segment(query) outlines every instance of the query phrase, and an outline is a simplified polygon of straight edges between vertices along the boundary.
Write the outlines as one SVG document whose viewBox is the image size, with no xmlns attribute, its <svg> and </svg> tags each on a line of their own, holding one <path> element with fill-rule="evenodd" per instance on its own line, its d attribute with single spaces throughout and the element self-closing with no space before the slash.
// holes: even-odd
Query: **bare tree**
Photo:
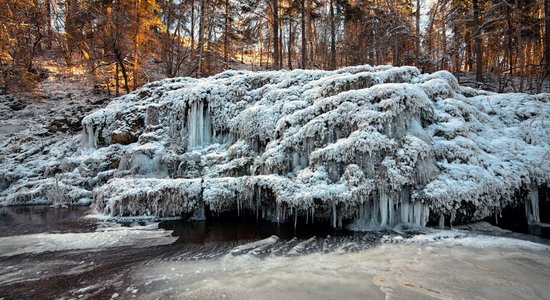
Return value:
<svg viewBox="0 0 550 300">
<path fill-rule="evenodd" d="M 481 29 L 479 25 L 480 24 L 479 15 L 479 7 L 478 0 L 473 0 L 473 16 L 474 38 L 475 47 L 476 65 L 476 80 L 479 82 L 483 81 L 483 61 L 482 57 L 481 38 Z"/>
</svg>

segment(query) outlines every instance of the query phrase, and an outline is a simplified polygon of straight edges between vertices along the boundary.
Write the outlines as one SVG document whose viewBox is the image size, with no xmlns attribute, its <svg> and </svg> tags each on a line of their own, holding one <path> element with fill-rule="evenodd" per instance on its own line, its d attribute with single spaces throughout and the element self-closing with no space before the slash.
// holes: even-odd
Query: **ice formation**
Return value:
<svg viewBox="0 0 550 300">
<path fill-rule="evenodd" d="M 263 72 L 229 71 L 204 79 L 176 78 L 150 83 L 137 91 L 116 99 L 105 108 L 87 116 L 83 121 L 83 149 L 63 161 L 64 173 L 59 174 L 61 184 L 82 186 L 93 191 L 93 210 L 113 217 L 146 215 L 159 217 L 182 216 L 203 218 L 207 209 L 214 214 L 230 210 L 277 222 L 311 222 L 326 220 L 336 227 L 350 222 L 354 228 L 389 227 L 403 222 L 422 227 L 430 220 L 477 220 L 498 212 L 505 206 L 524 202 L 532 222 L 538 222 L 538 188 L 550 182 L 548 121 L 544 119 L 550 112 L 550 95 L 498 94 L 460 86 L 453 75 L 444 71 L 424 75 L 415 67 L 366 66 L 329 71 L 305 70 Z M 64 180 L 69 171 L 76 175 Z"/>
</svg>

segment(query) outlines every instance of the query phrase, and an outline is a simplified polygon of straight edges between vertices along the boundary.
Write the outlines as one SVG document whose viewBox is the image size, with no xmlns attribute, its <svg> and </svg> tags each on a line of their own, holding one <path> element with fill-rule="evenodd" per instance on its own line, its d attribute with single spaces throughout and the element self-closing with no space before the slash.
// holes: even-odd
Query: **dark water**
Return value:
<svg viewBox="0 0 550 300">
<path fill-rule="evenodd" d="M 392 235 L 392 232 L 352 232 L 344 230 L 336 230 L 325 224 L 300 224 L 295 230 L 293 224 L 279 224 L 247 218 L 231 216 L 222 217 L 202 222 L 185 222 L 179 221 L 161 222 L 158 227 L 172 231 L 171 235 L 178 238 L 172 244 L 138 247 L 134 245 L 81 250 L 51 251 L 5 256 L 0 255 L 0 299 L 48 299 L 69 298 L 108 299 L 115 293 L 125 294 L 122 298 L 131 298 L 132 294 L 128 291 L 134 284 L 133 274 L 136 269 L 142 269 L 152 263 L 173 262 L 181 263 L 215 259 L 227 255 L 243 255 L 234 251 L 235 247 L 275 235 L 280 238 L 275 243 L 260 247 L 247 253 L 262 259 L 266 256 L 293 256 L 316 252 L 352 252 L 374 247 L 380 244 L 384 235 Z M 34 233 L 67 233 L 94 232 L 98 226 L 82 219 L 88 208 L 81 207 L 71 208 L 51 208 L 47 206 L 0 207 L 0 237 L 17 236 L 24 236 Z M 526 235 L 515 237 L 540 242 Z M 494 234 L 488 231 L 483 234 Z M 497 232 L 494 235 L 504 235 Z"/>
<path fill-rule="evenodd" d="M 292 224 L 279 224 L 262 220 L 258 221 L 252 218 L 238 217 L 227 215 L 201 222 L 165 221 L 159 223 L 159 228 L 173 231 L 172 235 L 179 237 L 176 243 L 186 243 L 201 244 L 217 242 L 232 242 L 256 240 L 275 235 L 284 240 L 288 240 L 295 237 L 299 239 L 307 239 L 314 236 L 322 238 L 329 236 L 349 236 L 355 234 L 351 231 L 338 229 L 334 229 L 327 224 L 301 224 L 295 229 Z M 0 237 L 39 233 L 45 233 L 92 232 L 97 228 L 97 224 L 90 220 L 83 218 L 89 209 L 88 207 L 54 208 L 47 205 L 39 205 L 37 206 L 16 206 L 0 207 Z M 124 223 L 126 227 L 132 224 Z"/>
<path fill-rule="evenodd" d="M 47 205 L 41 205 L 37 206 L 20 206 L 0 207 L 0 237 L 27 234 L 42 233 L 46 232 L 53 233 L 76 232 L 87 232 L 94 231 L 96 227 L 95 223 L 81 219 L 81 218 L 89 208 L 85 207 L 57 208 L 52 208 Z"/>
<path fill-rule="evenodd" d="M 334 237 L 353 236 L 354 232 L 346 230 L 335 229 L 326 224 L 302 224 L 295 229 L 293 224 L 279 224 L 262 220 L 248 219 L 228 216 L 217 218 L 213 218 L 200 222 L 168 221 L 159 223 L 159 227 L 164 229 L 173 231 L 172 235 L 178 237 L 176 244 L 186 243 L 203 244 L 221 242 L 237 242 L 263 239 L 274 235 L 283 240 L 290 240 L 294 238 L 301 239 L 308 239 L 312 237 L 323 238 L 330 236 Z"/>
<path fill-rule="evenodd" d="M 113 293 L 120 293 L 132 285 L 132 271 L 153 262 L 181 262 L 213 259 L 229 254 L 235 247 L 275 235 L 281 238 L 275 243 L 252 254 L 261 258 L 267 255 L 283 256 L 288 255 L 299 255 L 314 252 L 329 252 L 338 250 L 355 251 L 371 247 L 379 243 L 382 233 L 356 234 L 342 230 L 335 230 L 325 225 L 302 225 L 295 230 L 292 224 L 279 224 L 251 219 L 231 217 L 223 217 L 202 222 L 184 222 L 180 221 L 160 222 L 159 227 L 171 231 L 176 240 L 173 244 L 138 247 L 132 245 L 82 250 L 51 251 L 21 254 L 13 256 L 0 256 L 0 299 L 35 299 L 78 298 L 80 289 L 96 286 L 84 295 L 93 299 L 108 299 Z M 34 233 L 70 233 L 93 232 L 98 226 L 82 219 L 88 208 L 51 208 L 47 206 L 0 207 L 0 237 L 29 237 L 30 242 Z"/>
</svg>

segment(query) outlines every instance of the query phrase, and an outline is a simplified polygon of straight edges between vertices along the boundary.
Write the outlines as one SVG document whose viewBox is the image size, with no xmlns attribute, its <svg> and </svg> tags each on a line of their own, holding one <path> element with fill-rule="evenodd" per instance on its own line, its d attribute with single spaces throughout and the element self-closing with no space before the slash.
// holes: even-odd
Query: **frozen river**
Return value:
<svg viewBox="0 0 550 300">
<path fill-rule="evenodd" d="M 291 227 L 232 219 L 193 224 L 165 223 L 160 230 L 157 224 L 123 226 L 116 224 L 93 224 L 79 220 L 85 209 L 53 209 L 46 207 L 0 207 L 0 299 L 40 299 L 44 298 L 107 299 L 338 299 L 550 299 L 550 248 L 547 241 L 509 233 L 486 226 L 478 226 L 476 231 L 432 230 L 420 235 L 383 232 L 361 233 L 338 232 L 322 227 L 299 228 L 295 238 Z M 484 236 L 479 228 L 490 234 Z"/>
</svg>

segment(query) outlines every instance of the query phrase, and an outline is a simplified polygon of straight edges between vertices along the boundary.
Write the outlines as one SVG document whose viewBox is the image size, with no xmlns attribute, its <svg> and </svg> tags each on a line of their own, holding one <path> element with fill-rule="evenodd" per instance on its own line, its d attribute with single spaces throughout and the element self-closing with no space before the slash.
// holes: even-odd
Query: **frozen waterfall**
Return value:
<svg viewBox="0 0 550 300">
<path fill-rule="evenodd" d="M 303 70 L 268 72 L 229 71 L 209 78 L 174 78 L 148 84 L 138 91 L 116 99 L 104 109 L 88 116 L 83 120 L 85 145 L 96 148 L 94 155 L 82 160 L 91 186 L 95 187 L 93 205 L 94 211 L 113 217 L 143 216 L 162 217 L 203 215 L 204 210 L 213 215 L 228 211 L 279 222 L 303 223 L 325 221 L 336 227 L 348 224 L 357 229 L 392 227 L 402 223 L 422 228 L 429 222 L 443 226 L 445 221 L 482 219 L 509 205 L 523 202 L 518 191 L 530 190 L 525 205 L 530 223 L 540 222 L 537 189 L 550 183 L 550 164 L 544 158 L 550 147 L 548 124 L 542 122 L 543 115 L 550 115 L 550 95 L 498 94 L 460 86 L 454 76 L 445 71 L 424 75 L 415 67 L 359 66 L 335 71 Z M 99 167 L 90 172 L 91 161 Z M 96 164 L 93 159 L 110 162 Z"/>
<path fill-rule="evenodd" d="M 212 129 L 210 117 L 210 114 L 208 110 L 208 104 L 203 101 L 196 101 L 190 104 L 190 108 L 187 115 L 188 144 L 188 149 L 194 149 L 203 147 L 209 145 L 212 141 Z"/>
</svg>

